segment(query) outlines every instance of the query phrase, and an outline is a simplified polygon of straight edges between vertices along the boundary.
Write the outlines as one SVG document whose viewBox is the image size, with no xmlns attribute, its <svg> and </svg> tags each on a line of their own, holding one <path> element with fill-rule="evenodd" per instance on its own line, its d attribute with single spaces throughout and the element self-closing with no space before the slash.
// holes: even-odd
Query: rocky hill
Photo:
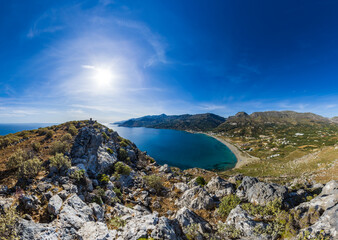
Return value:
<svg viewBox="0 0 338 240">
<path fill-rule="evenodd" d="M 128 127 L 145 127 L 149 128 L 170 129 L 180 130 L 203 131 L 207 131 L 211 130 L 215 128 L 225 121 L 225 118 L 214 114 L 207 113 L 205 114 L 201 114 L 191 115 L 187 114 L 183 115 L 173 115 L 169 116 L 164 114 L 160 115 L 149 116 L 133 119 L 118 123 L 119 126 Z"/>
<path fill-rule="evenodd" d="M 129 140 L 119 137 L 117 133 L 95 122 L 85 121 L 68 123 L 44 129 L 11 135 L 10 138 L 17 137 L 9 144 L 2 146 L 0 160 L 2 165 L 0 192 L 0 235 L 2 239 L 82 239 L 86 240 L 105 239 L 135 240 L 142 239 L 313 239 L 336 239 L 338 232 L 337 218 L 338 210 L 338 181 L 331 181 L 323 184 L 300 179 L 296 179 L 286 185 L 264 182 L 256 178 L 240 175 L 229 176 L 225 179 L 220 177 L 216 173 L 198 169 L 184 170 L 158 165 L 154 159 L 139 150 Z"/>
</svg>

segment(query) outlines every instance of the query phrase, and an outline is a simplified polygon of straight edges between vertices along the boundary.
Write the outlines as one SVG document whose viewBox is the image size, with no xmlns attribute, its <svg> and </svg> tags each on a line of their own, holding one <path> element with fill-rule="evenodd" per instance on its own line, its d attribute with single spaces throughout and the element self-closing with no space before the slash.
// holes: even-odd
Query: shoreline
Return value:
<svg viewBox="0 0 338 240">
<path fill-rule="evenodd" d="M 241 151 L 233 144 L 228 140 L 224 139 L 214 135 L 207 133 L 202 133 L 217 140 L 228 147 L 231 151 L 236 157 L 237 161 L 235 167 L 232 169 L 235 169 L 247 164 L 261 159 L 254 157 L 252 156 L 247 153 L 244 153 Z"/>
</svg>

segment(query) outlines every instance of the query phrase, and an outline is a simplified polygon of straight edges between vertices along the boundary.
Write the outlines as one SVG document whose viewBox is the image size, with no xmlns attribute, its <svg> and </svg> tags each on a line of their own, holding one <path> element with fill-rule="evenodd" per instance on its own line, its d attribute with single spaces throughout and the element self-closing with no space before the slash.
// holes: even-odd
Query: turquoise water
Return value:
<svg viewBox="0 0 338 240">
<path fill-rule="evenodd" d="M 45 127 L 55 125 L 52 123 L 14 123 L 16 124 L 10 123 L 0 123 L 0 135 L 6 135 L 8 134 L 26 130 L 31 130 L 36 129 L 41 127 Z"/>
<path fill-rule="evenodd" d="M 145 151 L 160 164 L 166 164 L 184 169 L 196 167 L 210 170 L 214 169 L 221 170 L 233 168 L 237 162 L 235 155 L 225 145 L 213 138 L 202 134 L 194 134 L 181 131 L 163 129 L 139 128 L 133 128 L 119 127 L 115 125 L 109 125 L 109 127 L 118 132 L 119 135 L 130 140 L 135 143 L 140 150 Z"/>
</svg>

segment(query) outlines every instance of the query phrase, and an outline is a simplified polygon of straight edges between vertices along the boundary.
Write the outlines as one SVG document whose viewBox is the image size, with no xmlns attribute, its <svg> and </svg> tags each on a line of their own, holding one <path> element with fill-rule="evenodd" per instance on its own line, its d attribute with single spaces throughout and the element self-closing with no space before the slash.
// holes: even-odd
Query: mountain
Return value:
<svg viewBox="0 0 338 240">
<path fill-rule="evenodd" d="M 330 120 L 335 123 L 338 123 L 338 116 L 331 118 Z"/>
<path fill-rule="evenodd" d="M 217 132 L 227 132 L 228 134 L 251 135 L 263 134 L 270 129 L 291 128 L 295 129 L 305 127 L 311 128 L 312 127 L 321 127 L 330 125 L 333 122 L 329 119 L 312 113 L 300 113 L 292 111 L 268 111 L 264 112 L 255 112 L 250 115 L 244 112 L 240 112 L 233 116 L 228 117 L 226 121 L 218 126 L 215 130 Z"/>
<path fill-rule="evenodd" d="M 244 239 L 334 239 L 338 230 L 335 222 L 338 211 L 337 193 L 338 182 L 333 180 L 320 184 L 300 177 L 292 180 L 287 185 L 272 183 L 262 179 L 235 174 L 230 175 L 198 169 L 182 170 L 167 165 L 159 166 L 153 158 L 140 150 L 130 141 L 119 136 L 118 133 L 94 121 L 76 121 L 41 129 L 21 132 L 1 137 L 9 139 L 0 150 L 0 235 L 2 239 L 49 239 L 53 240 L 84 239 L 123 239 L 127 240 L 148 239 L 173 239 L 177 240 L 196 239 L 232 239 L 239 236 Z M 245 114 L 241 112 L 242 117 L 247 118 Z M 334 178 L 334 174 L 329 175 Z"/>
<path fill-rule="evenodd" d="M 199 114 L 191 115 L 187 114 L 183 115 L 168 115 L 162 114 L 160 115 L 146 116 L 139 118 L 131 119 L 123 122 L 117 123 L 119 126 L 128 127 L 145 127 L 149 128 L 170 129 L 182 130 L 203 131 L 207 131 L 211 130 L 215 128 L 225 121 L 226 119 L 220 116 L 214 114 L 208 113 L 203 114 Z"/>
</svg>

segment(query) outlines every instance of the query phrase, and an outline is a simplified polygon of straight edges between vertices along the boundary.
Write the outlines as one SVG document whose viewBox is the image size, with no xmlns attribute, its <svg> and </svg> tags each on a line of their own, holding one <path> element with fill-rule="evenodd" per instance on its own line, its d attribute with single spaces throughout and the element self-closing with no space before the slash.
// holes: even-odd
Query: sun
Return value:
<svg viewBox="0 0 338 240">
<path fill-rule="evenodd" d="M 95 71 L 94 79 L 98 85 L 98 86 L 102 87 L 106 87 L 110 85 L 112 81 L 113 77 L 111 70 L 102 68 L 95 68 L 96 73 Z"/>
</svg>

